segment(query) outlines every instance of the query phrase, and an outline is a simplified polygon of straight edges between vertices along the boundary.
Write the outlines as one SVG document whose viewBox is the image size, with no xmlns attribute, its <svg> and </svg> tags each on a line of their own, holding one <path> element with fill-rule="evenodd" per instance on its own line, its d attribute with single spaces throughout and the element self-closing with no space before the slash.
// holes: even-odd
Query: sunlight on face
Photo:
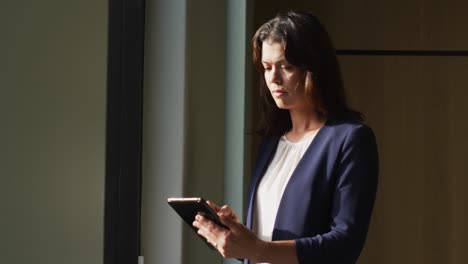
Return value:
<svg viewBox="0 0 468 264">
<path fill-rule="evenodd" d="M 297 109 L 307 107 L 307 101 L 304 92 L 304 71 L 295 66 L 290 64 L 286 59 L 284 55 L 284 45 L 278 42 L 264 41 L 262 45 L 262 62 L 264 69 L 264 75 L 265 81 L 277 106 L 282 109 Z"/>
</svg>

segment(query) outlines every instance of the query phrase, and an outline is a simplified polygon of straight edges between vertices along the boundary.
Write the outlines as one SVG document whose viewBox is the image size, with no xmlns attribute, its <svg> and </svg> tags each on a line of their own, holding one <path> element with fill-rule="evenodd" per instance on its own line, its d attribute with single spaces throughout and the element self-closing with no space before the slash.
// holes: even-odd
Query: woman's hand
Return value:
<svg viewBox="0 0 468 264">
<path fill-rule="evenodd" d="M 246 258 L 255 261 L 259 252 L 263 246 L 264 242 L 257 238 L 255 234 L 241 223 L 240 222 L 238 217 L 229 206 L 220 207 L 209 201 L 208 203 L 218 215 L 222 223 L 227 226 L 229 230 L 218 225 L 199 214 L 196 217 L 192 225 L 199 229 L 198 233 L 214 246 L 224 258 Z"/>
<path fill-rule="evenodd" d="M 237 222 L 240 222 L 238 217 L 237 216 L 229 206 L 225 205 L 222 207 L 220 207 L 214 203 L 208 200 L 207 202 L 208 204 L 218 215 L 219 216 L 222 214 L 226 216 L 226 217 L 230 217 L 232 219 Z"/>
</svg>

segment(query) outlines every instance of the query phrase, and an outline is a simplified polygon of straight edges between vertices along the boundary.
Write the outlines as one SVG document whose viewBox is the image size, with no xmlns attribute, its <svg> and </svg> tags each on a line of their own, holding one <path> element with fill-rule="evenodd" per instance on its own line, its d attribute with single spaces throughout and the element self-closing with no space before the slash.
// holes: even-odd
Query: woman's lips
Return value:
<svg viewBox="0 0 468 264">
<path fill-rule="evenodd" d="M 282 96 L 286 94 L 287 92 L 283 90 L 276 89 L 275 91 L 274 89 L 272 93 L 276 96 Z"/>
</svg>

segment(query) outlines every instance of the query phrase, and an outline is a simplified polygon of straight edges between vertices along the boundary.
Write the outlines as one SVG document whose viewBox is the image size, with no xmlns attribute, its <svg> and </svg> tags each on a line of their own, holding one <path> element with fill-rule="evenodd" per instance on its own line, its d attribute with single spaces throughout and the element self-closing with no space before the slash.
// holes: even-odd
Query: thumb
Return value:
<svg viewBox="0 0 468 264">
<path fill-rule="evenodd" d="M 215 212 L 219 212 L 221 208 L 216 204 L 213 202 L 209 200 L 207 200 L 207 203 Z"/>
<path fill-rule="evenodd" d="M 222 214 L 219 216 L 222 223 L 228 227 L 231 231 L 235 232 L 239 230 L 241 223 L 240 223 L 228 215 Z"/>
<path fill-rule="evenodd" d="M 225 205 L 221 207 L 219 211 L 222 215 L 223 214 L 227 216 L 230 216 L 234 214 L 233 210 L 229 207 L 229 206 Z"/>
<path fill-rule="evenodd" d="M 229 217 L 235 221 L 240 222 L 239 219 L 232 209 L 232 208 L 226 205 L 225 205 L 223 206 L 222 206 L 219 212 L 219 215 L 226 215 L 224 216 Z"/>
</svg>

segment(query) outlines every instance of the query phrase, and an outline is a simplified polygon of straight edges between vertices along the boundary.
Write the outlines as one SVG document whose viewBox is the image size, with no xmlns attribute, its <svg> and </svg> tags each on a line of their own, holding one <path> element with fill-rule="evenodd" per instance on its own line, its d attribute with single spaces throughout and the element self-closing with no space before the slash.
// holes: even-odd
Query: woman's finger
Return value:
<svg viewBox="0 0 468 264">
<path fill-rule="evenodd" d="M 207 203 L 215 212 L 219 212 L 221 208 L 213 202 L 208 200 L 207 199 Z"/>
<path fill-rule="evenodd" d="M 220 208 L 220 212 L 226 215 L 228 215 L 233 214 L 233 210 L 227 205 L 225 205 Z"/>
<path fill-rule="evenodd" d="M 195 219 L 198 223 L 198 228 L 201 229 L 206 232 L 212 233 L 215 237 L 219 237 L 220 235 L 225 229 L 214 222 L 212 221 L 200 214 L 198 214 Z"/>
<path fill-rule="evenodd" d="M 197 233 L 205 238 L 209 243 L 213 244 L 217 242 L 217 233 L 218 233 L 217 229 L 219 228 L 216 224 L 200 215 L 197 215 L 193 224 L 198 229 Z"/>
<path fill-rule="evenodd" d="M 221 207 L 219 212 L 218 215 L 224 215 L 231 218 L 233 220 L 238 222 L 239 220 L 237 216 L 232 209 L 232 208 L 226 205 L 225 205 Z"/>
<path fill-rule="evenodd" d="M 230 230 L 236 233 L 239 229 L 239 225 L 243 225 L 237 221 L 237 217 L 234 218 L 230 215 L 221 214 L 220 217 L 221 222 L 227 226 Z"/>
</svg>

